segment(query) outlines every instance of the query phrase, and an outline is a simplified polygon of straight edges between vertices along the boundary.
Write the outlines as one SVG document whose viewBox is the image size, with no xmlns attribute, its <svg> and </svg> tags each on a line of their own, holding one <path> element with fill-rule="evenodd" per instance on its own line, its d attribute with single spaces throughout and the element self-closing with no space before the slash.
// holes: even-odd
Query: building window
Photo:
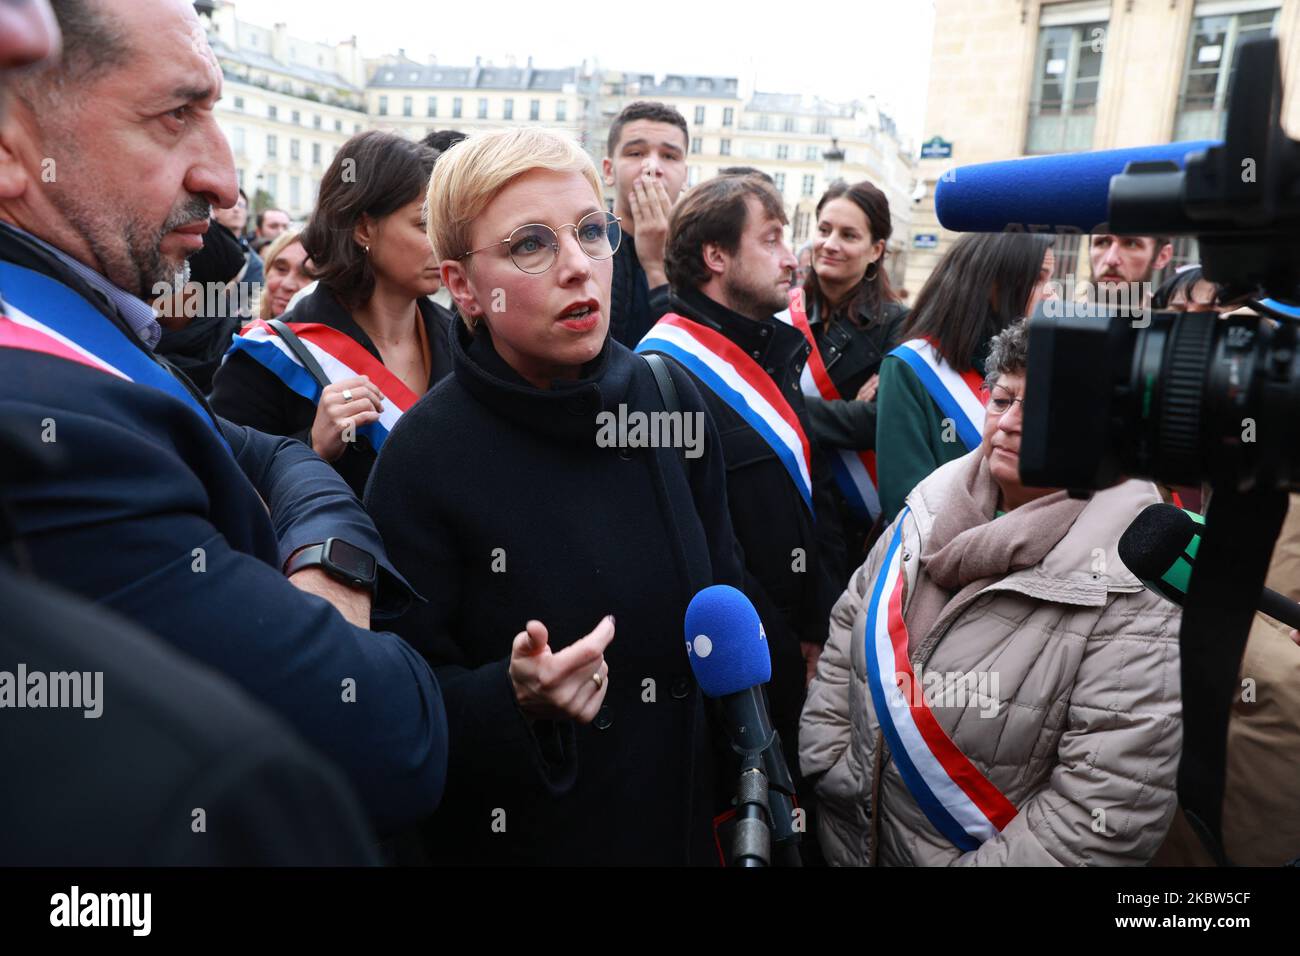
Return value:
<svg viewBox="0 0 1300 956">
<path fill-rule="evenodd" d="M 312 143 L 312 163 L 317 166 L 321 164 L 321 143 Z"/>
<path fill-rule="evenodd" d="M 687 186 L 694 186 L 698 183 L 700 168 L 697 166 L 692 166 L 688 168 L 688 175 Z"/>
<path fill-rule="evenodd" d="M 760 114 L 758 121 L 758 129 L 764 131 L 771 129 L 771 117 L 767 114 Z"/>
<path fill-rule="evenodd" d="M 275 134 L 267 134 L 266 150 L 268 158 L 273 159 L 278 158 L 278 136 Z"/>
<path fill-rule="evenodd" d="M 802 176 L 801 195 L 804 197 L 810 197 L 814 195 L 815 185 L 815 176 L 812 174 L 806 174 Z"/>
<path fill-rule="evenodd" d="M 360 123 L 354 123 L 354 135 L 361 132 L 362 128 Z"/>
<path fill-rule="evenodd" d="M 409 96 L 405 96 L 403 99 L 403 117 L 413 117 L 413 97 Z"/>
<path fill-rule="evenodd" d="M 278 173 L 271 173 L 267 175 L 267 190 L 272 198 L 273 203 L 279 204 L 278 187 Z"/>
<path fill-rule="evenodd" d="M 1193 21 L 1183 76 L 1174 131 L 1176 139 L 1221 139 L 1226 133 L 1226 99 L 1237 64 L 1239 46 L 1243 41 L 1275 33 L 1280 11 L 1275 9 L 1197 17 Z"/>
<path fill-rule="evenodd" d="M 719 153 L 723 156 L 731 156 L 731 139 L 720 139 Z"/>
<path fill-rule="evenodd" d="M 795 132 L 796 126 L 794 117 L 787 116 L 783 118 L 782 129 L 786 132 Z"/>
<path fill-rule="evenodd" d="M 388 115 L 388 97 L 382 94 L 379 98 L 379 104 L 378 113 L 380 116 L 384 116 Z"/>
<path fill-rule="evenodd" d="M 234 109 L 238 111 L 243 111 L 245 108 L 245 102 L 243 97 L 236 96 L 234 99 Z"/>
<path fill-rule="evenodd" d="M 341 120 L 336 119 L 334 124 L 335 132 L 342 132 L 343 125 Z"/>
<path fill-rule="evenodd" d="M 694 123 L 697 125 L 702 125 L 705 123 L 706 107 L 702 106 L 696 106 L 694 112 Z"/>
<path fill-rule="evenodd" d="M 297 210 L 301 208 L 301 179 L 297 176 L 290 176 L 290 206 L 292 210 Z"/>
<path fill-rule="evenodd" d="M 463 110 L 463 102 L 461 97 L 453 97 L 452 114 L 452 118 L 461 118 Z"/>
<path fill-rule="evenodd" d="M 488 98 L 480 97 L 477 102 L 477 119 L 486 119 L 488 116 Z"/>
<path fill-rule="evenodd" d="M 320 115 L 313 115 L 313 128 L 318 130 L 322 128 L 322 119 Z"/>
<path fill-rule="evenodd" d="M 508 98 L 504 100 L 503 107 L 503 119 L 508 120 L 512 120 L 514 103 L 513 98 Z"/>
<path fill-rule="evenodd" d="M 786 174 L 782 172 L 778 172 L 774 176 L 775 185 L 778 192 L 783 194 L 785 189 Z"/>
<path fill-rule="evenodd" d="M 530 100 L 529 113 L 529 120 L 536 121 L 540 119 L 540 100 L 536 99 Z"/>
<path fill-rule="evenodd" d="M 827 135 L 829 132 L 828 120 L 822 116 L 816 119 L 814 131 L 816 135 Z"/>
<path fill-rule="evenodd" d="M 1106 22 L 1059 24 L 1047 23 L 1040 28 L 1034 89 L 1031 98 L 1025 149 L 1027 153 L 1051 153 L 1089 149 L 1092 145 L 1099 83 L 1107 32 Z"/>
<path fill-rule="evenodd" d="M 555 117 L 556 121 L 567 121 L 567 101 L 563 100 L 557 100 L 555 106 Z"/>
<path fill-rule="evenodd" d="M 700 154 L 702 151 L 702 139 L 697 137 L 691 141 L 690 148 L 690 154 Z"/>
<path fill-rule="evenodd" d="M 238 184 L 240 189 L 244 189 L 245 177 L 245 171 L 242 167 L 237 170 L 237 174 Z"/>
<path fill-rule="evenodd" d="M 294 110 L 291 114 L 292 120 L 291 120 L 294 125 L 300 125 L 301 116 L 300 111 Z"/>
<path fill-rule="evenodd" d="M 805 161 L 817 161 L 821 158 L 819 147 L 815 145 L 810 145 L 805 147 Z"/>
<path fill-rule="evenodd" d="M 807 238 L 810 220 L 810 215 L 806 210 L 797 212 L 795 218 L 793 228 L 793 241 L 798 244 Z"/>
<path fill-rule="evenodd" d="M 246 148 L 245 135 L 245 130 L 241 127 L 234 127 L 232 130 L 232 146 L 236 154 L 243 154 Z"/>
<path fill-rule="evenodd" d="M 267 115 L 269 119 L 274 120 L 278 119 L 278 107 L 275 105 L 268 105 L 268 110 Z"/>
<path fill-rule="evenodd" d="M 733 125 L 734 115 L 734 108 L 730 107 L 725 107 L 723 111 L 723 116 L 722 125 L 725 127 L 729 127 Z"/>
<path fill-rule="evenodd" d="M 300 141 L 296 139 L 291 139 L 290 144 L 290 160 L 296 162 L 300 160 Z"/>
<path fill-rule="evenodd" d="M 427 100 L 427 117 L 437 117 L 437 96 L 429 96 Z"/>
<path fill-rule="evenodd" d="M 789 160 L 789 144 L 778 144 L 776 148 L 776 160 Z"/>
</svg>

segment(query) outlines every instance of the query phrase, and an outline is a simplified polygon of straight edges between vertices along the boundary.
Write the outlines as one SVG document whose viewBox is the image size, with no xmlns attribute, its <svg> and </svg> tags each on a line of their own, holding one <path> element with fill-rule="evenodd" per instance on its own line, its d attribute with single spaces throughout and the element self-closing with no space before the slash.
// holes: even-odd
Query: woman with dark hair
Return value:
<svg viewBox="0 0 1300 956">
<path fill-rule="evenodd" d="M 791 290 L 791 318 L 814 346 L 802 380 L 814 440 L 823 448 L 835 474 L 848 559 L 839 576 L 843 584 L 851 568 L 860 563 L 867 537 L 880 510 L 876 484 L 876 405 L 874 401 L 879 364 L 896 343 L 898 329 L 907 312 L 892 289 L 884 264 L 892 223 L 887 197 L 869 181 L 852 184 L 836 181 L 818 201 L 816 230 L 811 243 L 811 268 L 801 289 Z"/>
<path fill-rule="evenodd" d="M 877 451 L 880 498 L 885 521 L 893 521 L 912 488 L 942 464 L 960 458 L 978 446 L 985 415 L 980 369 L 992 338 L 1015 321 L 1030 315 L 1041 300 L 1055 296 L 1050 282 L 1055 264 L 1051 236 L 1015 234 L 964 234 L 953 244 L 924 285 L 899 333 L 902 343 L 881 362 L 878 401 Z"/>
<path fill-rule="evenodd" d="M 360 497 L 381 444 L 402 413 L 451 369 L 448 338 L 452 315 L 427 298 L 440 288 L 439 267 L 426 233 L 422 207 L 436 152 L 388 132 L 370 131 L 354 136 L 340 149 L 322 180 L 317 207 L 300 240 L 311 264 L 309 274 L 319 285 L 287 313 L 278 327 L 259 320 L 245 328 L 232 347 L 214 381 L 213 408 L 227 419 L 268 432 L 300 438 L 337 469 Z"/>
<path fill-rule="evenodd" d="M 1199 264 L 1191 264 L 1183 267 L 1163 282 L 1152 294 L 1151 305 L 1153 309 L 1181 312 L 1196 312 L 1217 311 L 1220 291 L 1218 284 L 1204 278 L 1202 268 Z"/>
</svg>

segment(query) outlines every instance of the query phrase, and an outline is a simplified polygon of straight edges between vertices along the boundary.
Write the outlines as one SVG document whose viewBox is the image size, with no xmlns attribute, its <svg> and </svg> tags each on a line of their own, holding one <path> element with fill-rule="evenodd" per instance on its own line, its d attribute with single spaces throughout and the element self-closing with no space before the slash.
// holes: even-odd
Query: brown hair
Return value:
<svg viewBox="0 0 1300 956">
<path fill-rule="evenodd" d="M 423 196 L 438 154 L 428 147 L 390 133 L 373 130 L 354 135 L 340 149 L 322 178 L 317 205 L 300 239 L 312 263 L 308 274 L 330 289 L 347 309 L 354 309 L 368 301 L 374 290 L 375 278 L 368 256 L 354 240 L 354 231 L 364 215 L 378 221 Z"/>
<path fill-rule="evenodd" d="M 689 134 L 686 120 L 679 111 L 660 102 L 648 101 L 637 101 L 627 105 L 613 121 L 610 127 L 607 143 L 607 155 L 613 158 L 625 124 L 635 120 L 644 120 L 663 123 L 676 126 L 683 132 L 686 148 L 689 148 Z"/>
<path fill-rule="evenodd" d="M 678 205 L 671 216 L 665 255 L 665 270 L 671 285 L 679 289 L 697 289 L 706 283 L 712 275 L 703 261 L 702 251 L 705 244 L 716 244 L 729 253 L 734 253 L 738 247 L 748 216 L 747 196 L 756 198 L 764 212 L 783 223 L 787 221 L 780 194 L 758 174 L 739 176 L 718 176 L 693 188 Z"/>
<path fill-rule="evenodd" d="M 888 254 L 887 245 L 892 233 L 892 221 L 888 200 L 884 193 L 868 180 L 849 185 L 841 180 L 829 185 L 816 207 L 817 218 L 829 202 L 839 198 L 848 199 L 863 212 L 867 220 L 872 241 L 885 241 L 886 249 L 875 263 L 874 274 L 869 277 L 865 275 L 855 290 L 833 315 L 821 289 L 815 268 L 810 269 L 804 285 L 805 296 L 810 308 L 815 303 L 822 319 L 828 326 L 836 317 L 846 316 L 856 323 L 861 306 L 865 305 L 870 315 L 878 317 L 885 302 L 899 301 L 899 297 L 892 288 L 884 264 Z"/>
</svg>

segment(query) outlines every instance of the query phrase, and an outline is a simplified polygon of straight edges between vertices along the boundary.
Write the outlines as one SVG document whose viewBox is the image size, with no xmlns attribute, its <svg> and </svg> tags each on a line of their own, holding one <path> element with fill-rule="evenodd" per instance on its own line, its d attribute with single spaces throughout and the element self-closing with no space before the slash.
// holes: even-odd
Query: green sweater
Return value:
<svg viewBox="0 0 1300 956">
<path fill-rule="evenodd" d="M 892 522 L 905 503 L 905 498 L 916 485 L 943 464 L 964 456 L 968 451 L 953 427 L 943 428 L 944 416 L 915 373 L 904 360 L 887 355 L 880 366 L 877 399 L 877 429 L 876 440 L 878 489 L 885 522 Z"/>
</svg>

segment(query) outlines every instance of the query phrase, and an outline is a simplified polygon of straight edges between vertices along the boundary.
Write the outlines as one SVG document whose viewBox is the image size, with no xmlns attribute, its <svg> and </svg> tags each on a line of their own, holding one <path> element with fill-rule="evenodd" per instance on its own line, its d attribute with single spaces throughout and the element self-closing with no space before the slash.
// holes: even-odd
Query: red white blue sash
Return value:
<svg viewBox="0 0 1300 956">
<path fill-rule="evenodd" d="M 174 376 L 139 346 L 128 339 L 127 334 L 77 293 L 53 278 L 8 262 L 0 262 L 0 291 L 5 303 L 4 315 L 0 319 L 0 346 L 56 356 L 166 393 L 187 405 L 220 437 L 220 429 L 207 408 Z"/>
<path fill-rule="evenodd" d="M 860 517 L 873 522 L 881 509 L 876 481 L 876 452 L 831 448 L 828 456 L 835 479 L 851 510 Z M 793 326 L 802 333 L 812 349 L 801 376 L 801 389 L 805 395 L 829 401 L 843 400 L 843 397 L 829 376 L 806 315 L 803 289 L 797 288 L 790 291 L 790 305 L 787 313 Z"/>
<path fill-rule="evenodd" d="M 911 511 L 905 507 L 895 521 L 895 530 L 868 598 L 864 640 L 864 655 L 868 684 L 876 715 L 902 780 L 930 822 L 959 849 L 970 852 L 1006 827 L 1018 810 L 959 750 L 916 690 L 918 683 L 909 659 L 909 636 L 904 620 L 905 579 L 901 545 L 904 524 Z"/>
<path fill-rule="evenodd" d="M 808 508 L 812 513 L 811 445 L 794 410 L 771 378 L 751 357 L 723 335 L 681 315 L 669 313 L 658 321 L 636 347 L 636 352 L 658 352 L 674 358 L 746 421 L 771 447 L 786 469 Z"/>
<path fill-rule="evenodd" d="M 385 399 L 379 420 L 356 429 L 358 433 L 367 437 L 377 452 L 402 414 L 420 398 L 358 342 L 341 331 L 320 323 L 287 323 L 319 364 L 332 383 L 364 375 L 377 385 Z M 226 357 L 241 350 L 276 375 L 290 389 L 316 405 L 324 389 L 300 362 L 287 345 L 266 322 L 255 320 L 235 336 Z"/>
<path fill-rule="evenodd" d="M 985 418 L 985 402 L 981 395 L 982 380 L 976 371 L 958 372 L 944 359 L 930 341 L 918 338 L 901 344 L 889 353 L 907 363 L 915 373 L 944 416 L 955 423 L 958 435 L 969 452 L 980 446 Z"/>
</svg>

